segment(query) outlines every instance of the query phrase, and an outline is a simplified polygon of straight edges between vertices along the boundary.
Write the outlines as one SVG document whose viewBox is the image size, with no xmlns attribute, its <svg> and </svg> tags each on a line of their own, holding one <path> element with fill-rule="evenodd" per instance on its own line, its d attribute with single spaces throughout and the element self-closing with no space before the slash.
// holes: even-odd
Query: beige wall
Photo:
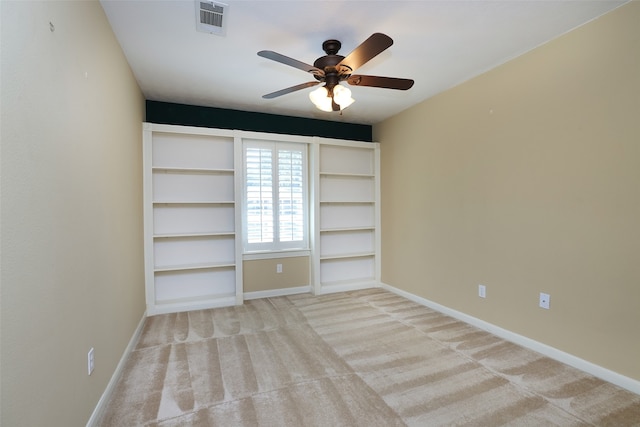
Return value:
<svg viewBox="0 0 640 427">
<path fill-rule="evenodd" d="M 309 268 L 309 257 L 304 256 L 300 257 L 295 257 L 268 259 L 250 260 L 243 261 L 243 292 L 253 292 L 283 289 L 295 287 L 308 286 L 310 277 Z M 277 264 L 282 264 L 282 273 L 276 273 Z"/>
<path fill-rule="evenodd" d="M 635 1 L 517 59 L 428 100 L 374 127 L 374 138 L 381 143 L 382 269 L 383 282 L 559 349 L 640 381 L 640 172 L 640 3 Z M 551 310 L 536 307 L 540 291 L 551 294 Z M 477 285 L 487 285 L 487 299 L 477 298 Z M 429 76 L 414 76 L 419 81 Z"/>
<path fill-rule="evenodd" d="M 1 257 L 1 426 L 78 426 L 86 424 L 144 313 L 144 281 L 143 277 L 141 136 L 145 102 L 98 1 L 69 2 L 1 1 L 1 122 Z M 95 347 L 95 372 L 87 376 L 87 351 Z"/>
</svg>

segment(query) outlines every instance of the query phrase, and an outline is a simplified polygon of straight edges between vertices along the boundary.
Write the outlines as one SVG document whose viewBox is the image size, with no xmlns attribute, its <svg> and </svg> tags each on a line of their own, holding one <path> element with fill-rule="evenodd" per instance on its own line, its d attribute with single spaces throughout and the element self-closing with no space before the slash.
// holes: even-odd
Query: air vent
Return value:
<svg viewBox="0 0 640 427">
<path fill-rule="evenodd" d="M 226 35 L 226 28 L 228 8 L 227 4 L 211 1 L 195 0 L 197 30 L 201 32 L 210 33 L 220 35 Z"/>
</svg>

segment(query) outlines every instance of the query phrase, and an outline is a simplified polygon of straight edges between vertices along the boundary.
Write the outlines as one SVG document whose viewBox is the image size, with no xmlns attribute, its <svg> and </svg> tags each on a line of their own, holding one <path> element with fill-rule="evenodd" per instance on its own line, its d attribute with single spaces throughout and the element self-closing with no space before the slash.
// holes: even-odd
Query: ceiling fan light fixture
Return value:
<svg viewBox="0 0 640 427">
<path fill-rule="evenodd" d="M 351 97 L 351 90 L 341 85 L 336 85 L 333 90 L 334 100 L 340 107 L 341 111 L 346 108 L 356 101 Z"/>
<path fill-rule="evenodd" d="M 332 105 L 331 98 L 327 89 L 325 86 L 323 86 L 309 93 L 309 97 L 312 103 L 319 109 L 326 112 L 332 112 Z"/>
<path fill-rule="evenodd" d="M 330 109 L 331 104 L 330 99 L 328 95 L 328 91 L 325 86 L 322 86 L 313 91 L 309 93 L 309 97 L 312 103 L 322 110 L 325 111 L 321 106 L 325 105 L 328 101 Z"/>
<path fill-rule="evenodd" d="M 326 86 L 323 86 L 309 93 L 309 97 L 313 104 L 319 109 L 326 112 L 333 112 L 332 103 L 332 99 Z M 355 101 L 351 96 L 351 91 L 347 88 L 337 84 L 333 89 L 333 101 L 340 106 L 340 111 L 351 105 Z"/>
</svg>

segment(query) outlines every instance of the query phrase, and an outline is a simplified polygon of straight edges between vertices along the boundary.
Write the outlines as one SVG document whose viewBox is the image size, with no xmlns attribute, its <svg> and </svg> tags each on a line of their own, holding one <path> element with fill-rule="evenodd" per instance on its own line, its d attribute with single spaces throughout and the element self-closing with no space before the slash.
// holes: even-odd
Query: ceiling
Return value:
<svg viewBox="0 0 640 427">
<path fill-rule="evenodd" d="M 221 36 L 196 31 L 196 5 L 194 0 L 100 0 L 108 19 L 145 97 L 149 100 L 366 124 L 375 124 L 433 96 L 505 62 L 573 29 L 627 2 L 627 0 L 600 0 L 396 1 L 244 1 L 228 0 L 224 15 L 226 34 Z M 316 109 L 307 96 L 314 88 L 305 89 L 272 99 L 263 99 L 261 95 L 314 80 L 310 73 L 257 56 L 259 50 L 271 50 L 309 64 L 324 54 L 321 43 L 328 39 L 339 39 L 343 45 L 339 53 L 345 56 L 376 31 L 386 34 L 394 40 L 393 45 L 353 73 L 415 79 L 415 85 L 407 91 L 350 86 L 355 103 L 341 113 L 327 113 Z"/>
</svg>

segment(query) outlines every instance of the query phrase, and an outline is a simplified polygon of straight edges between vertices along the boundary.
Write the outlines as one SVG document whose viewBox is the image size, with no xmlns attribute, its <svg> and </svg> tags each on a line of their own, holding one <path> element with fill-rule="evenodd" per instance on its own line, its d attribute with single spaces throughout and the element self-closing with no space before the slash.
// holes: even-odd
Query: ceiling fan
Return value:
<svg viewBox="0 0 640 427">
<path fill-rule="evenodd" d="M 270 99 L 320 84 L 325 83 L 322 87 L 310 93 L 310 99 L 320 109 L 326 111 L 340 111 L 354 102 L 350 90 L 338 83 L 344 81 L 355 86 L 365 86 L 401 90 L 407 90 L 413 86 L 414 81 L 410 79 L 351 74 L 357 69 L 391 46 L 394 41 L 388 36 L 381 33 L 374 33 L 345 57 L 337 54 L 341 46 L 341 42 L 333 39 L 327 40 L 321 45 L 326 55 L 316 59 L 313 65 L 302 62 L 272 51 L 266 50 L 258 52 L 259 56 L 282 63 L 312 74 L 316 80 L 300 84 L 264 95 L 263 98 Z"/>
</svg>

